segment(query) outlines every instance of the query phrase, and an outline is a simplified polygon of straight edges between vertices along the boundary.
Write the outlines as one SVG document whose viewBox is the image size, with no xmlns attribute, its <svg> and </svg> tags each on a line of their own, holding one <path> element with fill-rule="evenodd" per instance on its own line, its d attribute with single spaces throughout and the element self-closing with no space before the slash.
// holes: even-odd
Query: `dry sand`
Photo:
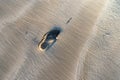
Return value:
<svg viewBox="0 0 120 80">
<path fill-rule="evenodd" d="M 120 56 L 119 52 L 120 52 L 119 46 L 120 42 L 120 14 L 119 16 L 120 10 L 120 0 L 0 0 L 0 80 L 120 80 L 120 75 L 119 77 L 120 71 Z M 60 27 L 64 30 L 62 32 L 59 36 L 59 38 L 57 41 L 50 49 L 46 51 L 42 51 L 38 50 L 38 45 L 44 34 L 48 31 L 55 26 Z"/>
</svg>

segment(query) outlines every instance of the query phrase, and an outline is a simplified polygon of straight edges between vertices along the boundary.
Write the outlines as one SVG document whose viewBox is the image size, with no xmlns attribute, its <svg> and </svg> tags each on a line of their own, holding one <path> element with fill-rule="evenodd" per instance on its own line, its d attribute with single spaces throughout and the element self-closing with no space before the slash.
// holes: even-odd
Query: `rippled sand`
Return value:
<svg viewBox="0 0 120 80">
<path fill-rule="evenodd" d="M 120 0 L 0 0 L 0 80 L 120 80 L 119 74 L 120 74 L 119 68 L 120 64 L 119 43 L 120 45 L 120 17 L 119 12 L 120 4 L 119 6 Z M 44 34 L 55 26 L 60 27 L 64 30 L 62 32 L 59 36 L 57 41 L 49 50 L 45 51 L 41 51 L 38 49 L 38 45 L 42 38 Z"/>
</svg>

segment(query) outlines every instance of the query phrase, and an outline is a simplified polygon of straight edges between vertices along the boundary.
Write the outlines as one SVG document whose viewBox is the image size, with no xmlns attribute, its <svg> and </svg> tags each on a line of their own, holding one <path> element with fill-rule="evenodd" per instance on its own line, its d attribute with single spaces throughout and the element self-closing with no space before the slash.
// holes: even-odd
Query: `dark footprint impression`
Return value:
<svg viewBox="0 0 120 80">
<path fill-rule="evenodd" d="M 41 51 L 46 51 L 53 46 L 53 45 L 57 40 L 58 37 L 62 30 L 60 27 L 55 27 L 52 29 L 44 35 L 38 46 Z"/>
</svg>

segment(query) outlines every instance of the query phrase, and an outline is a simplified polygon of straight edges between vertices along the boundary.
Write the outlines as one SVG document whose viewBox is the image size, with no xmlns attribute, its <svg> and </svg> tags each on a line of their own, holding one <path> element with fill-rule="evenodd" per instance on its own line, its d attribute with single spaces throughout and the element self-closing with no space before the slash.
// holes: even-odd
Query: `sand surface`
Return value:
<svg viewBox="0 0 120 80">
<path fill-rule="evenodd" d="M 120 0 L 0 0 L 0 80 L 120 80 L 120 22 Z M 38 45 L 42 38 L 44 34 L 54 27 L 59 27 L 63 30 L 59 36 L 56 42 L 49 50 L 45 51 L 41 51 L 38 49 Z"/>
</svg>

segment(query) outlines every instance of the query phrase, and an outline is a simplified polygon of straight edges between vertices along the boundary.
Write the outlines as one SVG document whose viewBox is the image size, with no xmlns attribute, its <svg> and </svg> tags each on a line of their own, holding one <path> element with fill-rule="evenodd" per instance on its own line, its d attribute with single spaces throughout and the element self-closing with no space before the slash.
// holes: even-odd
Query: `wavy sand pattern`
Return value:
<svg viewBox="0 0 120 80">
<path fill-rule="evenodd" d="M 119 27 L 120 21 L 120 1 L 118 0 L 0 0 L 0 80 L 120 80 L 119 73 L 120 75 L 120 56 L 119 52 L 120 52 L 119 48 L 120 40 L 120 25 Z M 59 38 L 53 46 L 49 50 L 45 51 L 38 51 L 38 45 L 42 38 L 44 34 L 56 26 L 60 26 L 63 30 L 59 36 Z"/>
</svg>

